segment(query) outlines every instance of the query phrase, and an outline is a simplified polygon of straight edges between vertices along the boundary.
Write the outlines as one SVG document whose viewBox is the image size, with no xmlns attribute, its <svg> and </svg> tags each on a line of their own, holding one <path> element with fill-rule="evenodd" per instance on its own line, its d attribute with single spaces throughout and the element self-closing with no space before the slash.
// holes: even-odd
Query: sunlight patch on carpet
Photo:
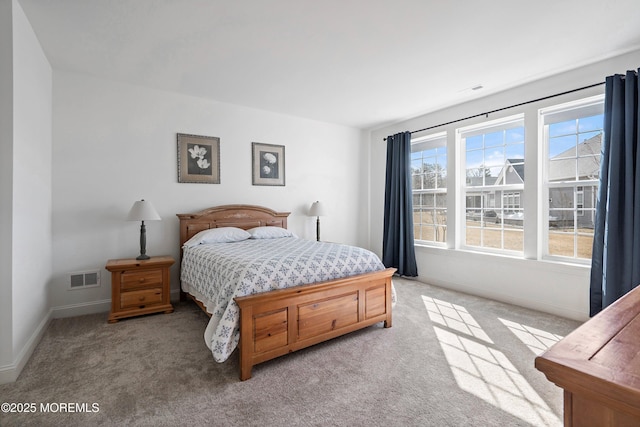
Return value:
<svg viewBox="0 0 640 427">
<path fill-rule="evenodd" d="M 500 321 L 519 339 L 537 356 L 548 349 L 554 344 L 563 338 L 562 336 L 555 334 L 505 319 L 499 318 Z"/>
<path fill-rule="evenodd" d="M 430 319 L 435 324 L 433 328 L 456 382 L 461 389 L 510 414 L 536 426 L 562 426 L 562 422 L 513 364 L 504 353 L 494 348 L 494 343 L 481 326 L 464 307 L 423 295 L 422 298 Z M 511 322 L 500 319 L 502 323 L 515 329 L 522 335 L 523 331 L 546 337 L 541 331 Z"/>
<path fill-rule="evenodd" d="M 477 338 L 489 343 L 493 342 L 471 315 L 467 311 L 464 307 L 434 298 L 422 295 L 423 301 L 427 310 L 428 315 L 432 322 L 437 323 L 460 332 Z"/>
</svg>

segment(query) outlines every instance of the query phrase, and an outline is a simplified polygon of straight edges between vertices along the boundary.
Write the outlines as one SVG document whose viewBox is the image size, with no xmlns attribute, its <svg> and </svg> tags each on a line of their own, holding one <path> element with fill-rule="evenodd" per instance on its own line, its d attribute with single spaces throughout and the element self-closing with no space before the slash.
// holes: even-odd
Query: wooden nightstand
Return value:
<svg viewBox="0 0 640 427">
<path fill-rule="evenodd" d="M 169 313 L 173 312 L 173 307 L 170 302 L 170 278 L 169 269 L 175 260 L 169 256 L 156 256 L 147 260 L 125 259 L 117 259 L 109 260 L 105 267 L 112 274 L 112 302 L 108 322 L 114 323 L 123 318 L 159 312 Z"/>
</svg>

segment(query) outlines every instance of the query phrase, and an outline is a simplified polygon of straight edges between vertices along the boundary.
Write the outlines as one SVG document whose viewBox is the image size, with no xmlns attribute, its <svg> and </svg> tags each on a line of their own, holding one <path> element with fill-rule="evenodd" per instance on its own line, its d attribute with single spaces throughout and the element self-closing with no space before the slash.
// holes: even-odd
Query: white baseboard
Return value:
<svg viewBox="0 0 640 427">
<path fill-rule="evenodd" d="M 19 353 L 15 361 L 11 365 L 0 366 L 0 384 L 4 384 L 14 382 L 16 381 L 41 339 L 47 329 L 52 318 L 53 310 L 49 310 L 40 323 L 25 345 Z"/>
<path fill-rule="evenodd" d="M 51 319 L 69 317 L 108 312 L 111 306 L 111 300 L 102 300 L 88 303 L 84 303 L 53 307 L 42 320 L 13 363 L 5 366 L 0 366 L 0 384 L 15 382 L 19 376 L 48 327 Z"/>
<path fill-rule="evenodd" d="M 109 312 L 111 307 L 111 299 L 102 300 L 85 303 L 72 304 L 63 306 L 53 307 L 53 319 L 101 313 Z"/>
<path fill-rule="evenodd" d="M 486 298 L 534 310 L 569 319 L 583 322 L 589 319 L 583 313 L 563 307 L 556 306 L 545 301 L 534 300 L 519 297 L 510 294 L 492 291 L 488 291 L 469 286 L 447 281 L 435 280 L 424 281 L 436 286 Z"/>
</svg>

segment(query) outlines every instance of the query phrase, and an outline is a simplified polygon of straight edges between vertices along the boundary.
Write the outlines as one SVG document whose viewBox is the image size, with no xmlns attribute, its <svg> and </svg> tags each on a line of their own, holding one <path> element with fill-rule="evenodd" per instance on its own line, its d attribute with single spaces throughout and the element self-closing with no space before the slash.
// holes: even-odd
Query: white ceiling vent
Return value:
<svg viewBox="0 0 640 427">
<path fill-rule="evenodd" d="M 90 271 L 74 272 L 69 274 L 69 289 L 82 289 L 90 287 L 95 287 L 100 286 L 100 270 L 92 270 Z"/>
</svg>

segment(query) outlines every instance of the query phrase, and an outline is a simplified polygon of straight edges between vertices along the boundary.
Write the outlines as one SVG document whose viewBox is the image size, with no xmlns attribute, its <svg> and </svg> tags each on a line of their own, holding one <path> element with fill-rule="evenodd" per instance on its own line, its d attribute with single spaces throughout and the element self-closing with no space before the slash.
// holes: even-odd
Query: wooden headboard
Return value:
<svg viewBox="0 0 640 427">
<path fill-rule="evenodd" d="M 223 227 L 236 227 L 244 229 L 248 229 L 259 226 L 274 226 L 287 228 L 287 218 L 291 212 L 277 212 L 265 207 L 250 205 L 225 205 L 221 206 L 213 207 L 198 212 L 189 214 L 177 214 L 180 221 L 180 248 L 189 239 L 200 231 L 212 228 Z"/>
</svg>

